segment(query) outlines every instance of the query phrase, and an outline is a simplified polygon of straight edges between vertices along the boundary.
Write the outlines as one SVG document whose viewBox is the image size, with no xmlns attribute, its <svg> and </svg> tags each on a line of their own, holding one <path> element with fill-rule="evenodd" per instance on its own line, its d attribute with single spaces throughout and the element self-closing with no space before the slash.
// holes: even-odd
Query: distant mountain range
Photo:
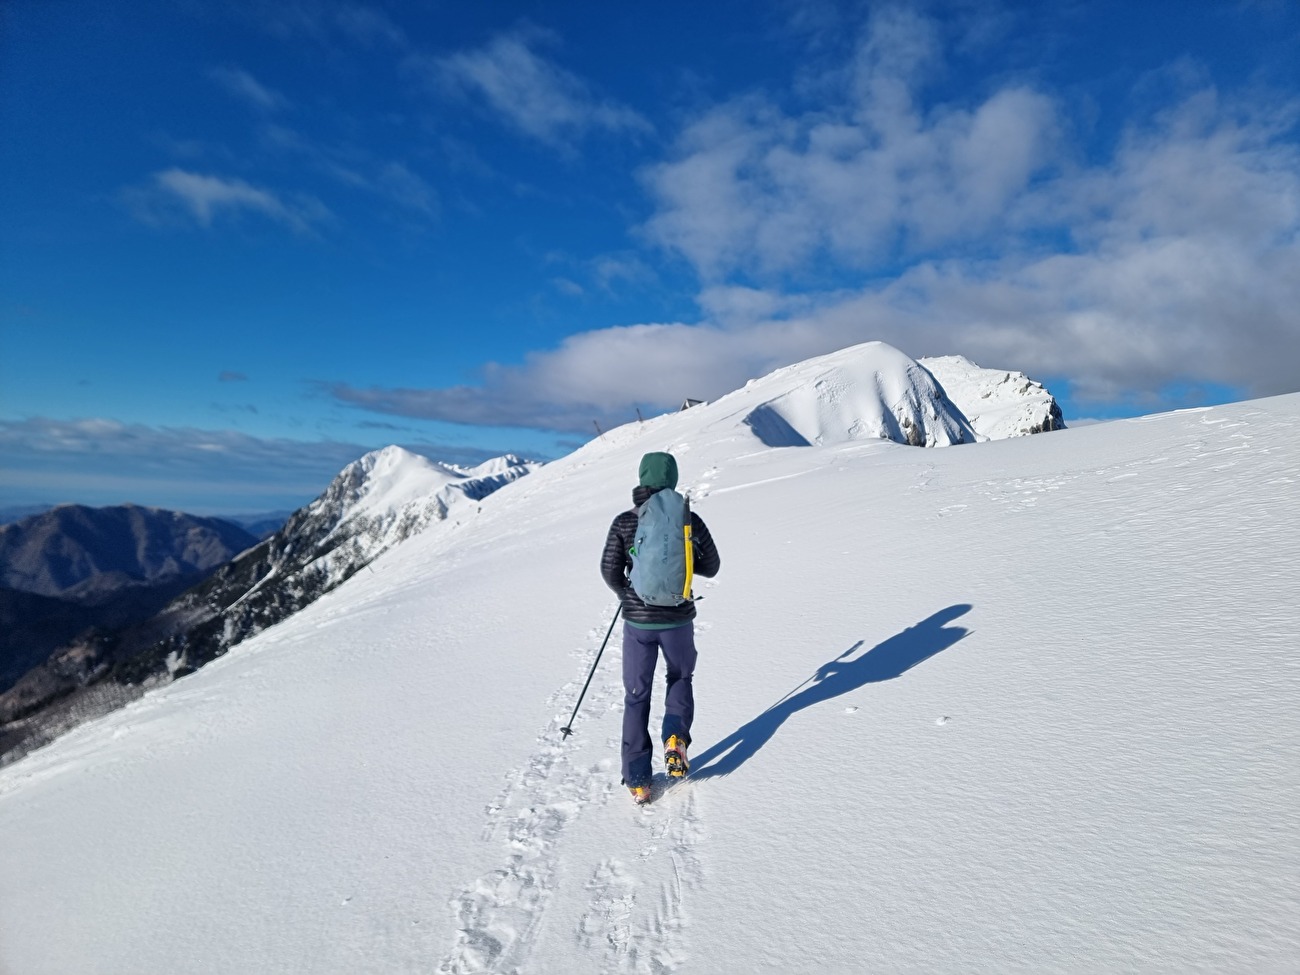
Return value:
<svg viewBox="0 0 1300 975">
<path fill-rule="evenodd" d="M 129 505 L 104 508 L 63 505 L 0 528 L 0 586 L 48 596 L 84 600 L 101 591 L 186 577 L 197 580 L 258 541 L 251 533 L 229 522 L 158 509 Z"/>
<path fill-rule="evenodd" d="M 285 509 L 277 511 L 241 514 L 217 515 L 205 516 L 237 525 L 260 539 L 265 537 L 279 529 L 294 511 Z M 42 514 L 60 506 L 53 504 L 29 504 L 4 507 L 0 507 L 0 526 L 8 525 L 36 515 Z"/>
<path fill-rule="evenodd" d="M 119 628 L 149 618 L 173 598 L 258 541 L 252 534 L 228 522 L 132 505 L 101 508 L 65 504 L 0 527 L 0 693 L 11 687 L 18 678 L 76 635 L 90 628 Z"/>
</svg>

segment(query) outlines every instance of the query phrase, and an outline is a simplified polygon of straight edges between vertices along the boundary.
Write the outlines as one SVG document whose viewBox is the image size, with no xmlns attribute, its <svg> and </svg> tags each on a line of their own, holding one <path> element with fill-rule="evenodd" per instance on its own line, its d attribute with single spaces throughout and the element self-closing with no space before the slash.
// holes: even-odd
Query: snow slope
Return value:
<svg viewBox="0 0 1300 975">
<path fill-rule="evenodd" d="M 1300 967 L 1300 664 L 1298 656 L 1300 394 L 937 451 L 863 440 L 797 448 L 768 448 L 744 419 L 770 398 L 748 388 L 710 405 L 620 429 L 511 485 L 458 525 L 409 539 L 312 605 L 196 672 L 0 771 L 0 970 L 7 975 L 292 972 L 1291 972 Z M 559 738 L 615 607 L 596 570 L 609 519 L 628 504 L 640 455 L 670 449 L 723 557 L 720 577 L 701 586 L 694 774 L 642 813 L 618 786 L 619 640 L 614 635 L 568 741 Z"/>
<path fill-rule="evenodd" d="M 1019 372 L 982 368 L 962 356 L 944 356 L 917 360 L 940 384 L 943 390 L 962 412 L 980 437 L 987 439 L 1001 439 L 1057 430 L 1065 427 L 1060 409 L 1054 398 L 1041 384 Z"/>
</svg>

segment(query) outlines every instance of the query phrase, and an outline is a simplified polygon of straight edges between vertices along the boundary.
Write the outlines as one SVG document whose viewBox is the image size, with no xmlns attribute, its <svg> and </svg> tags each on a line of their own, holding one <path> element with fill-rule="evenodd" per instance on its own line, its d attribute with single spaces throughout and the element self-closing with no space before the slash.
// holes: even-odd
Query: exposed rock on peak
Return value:
<svg viewBox="0 0 1300 975">
<path fill-rule="evenodd" d="M 963 356 L 944 356 L 918 360 L 938 382 L 946 394 L 959 408 L 982 439 L 1002 439 L 1064 429 L 1065 425 L 1060 408 L 1051 393 L 1040 383 L 1020 372 L 982 368 Z"/>
</svg>

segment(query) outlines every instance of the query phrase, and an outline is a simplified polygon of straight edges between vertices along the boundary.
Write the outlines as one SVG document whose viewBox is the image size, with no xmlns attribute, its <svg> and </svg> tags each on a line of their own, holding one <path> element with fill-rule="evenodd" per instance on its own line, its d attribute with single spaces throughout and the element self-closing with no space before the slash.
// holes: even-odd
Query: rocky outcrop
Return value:
<svg viewBox="0 0 1300 975">
<path fill-rule="evenodd" d="M 1061 409 L 1052 395 L 1042 384 L 1019 372 L 982 368 L 961 355 L 919 359 L 920 365 L 926 368 L 968 420 L 980 438 L 994 440 L 1065 429 Z"/>
</svg>

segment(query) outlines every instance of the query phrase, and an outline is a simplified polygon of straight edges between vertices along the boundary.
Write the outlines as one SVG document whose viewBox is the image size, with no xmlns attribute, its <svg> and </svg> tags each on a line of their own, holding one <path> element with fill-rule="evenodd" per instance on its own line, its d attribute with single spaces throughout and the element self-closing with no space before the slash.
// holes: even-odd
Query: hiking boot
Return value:
<svg viewBox="0 0 1300 975">
<path fill-rule="evenodd" d="M 651 788 L 647 785 L 642 786 L 630 786 L 629 789 L 633 801 L 638 805 L 643 805 L 648 804 L 651 800 Z"/>
<path fill-rule="evenodd" d="M 665 744 L 665 761 L 668 777 L 677 778 L 685 777 L 689 771 L 689 765 L 686 751 L 687 747 L 685 741 L 677 735 L 671 735 Z"/>
</svg>

